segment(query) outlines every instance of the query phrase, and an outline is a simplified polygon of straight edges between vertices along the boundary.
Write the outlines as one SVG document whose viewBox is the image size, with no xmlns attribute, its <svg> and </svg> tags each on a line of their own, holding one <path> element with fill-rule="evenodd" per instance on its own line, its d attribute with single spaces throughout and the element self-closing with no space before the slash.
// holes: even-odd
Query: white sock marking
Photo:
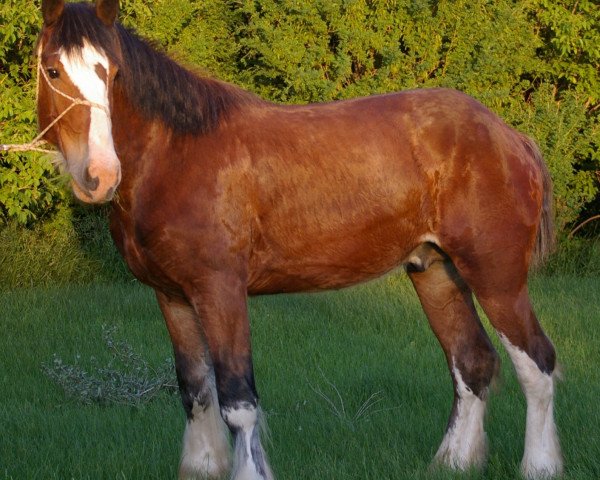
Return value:
<svg viewBox="0 0 600 480">
<path fill-rule="evenodd" d="M 223 417 L 229 426 L 236 431 L 235 448 L 235 462 L 232 480 L 273 480 L 273 476 L 269 466 L 266 460 L 266 456 L 260 442 L 258 430 L 258 409 L 249 403 L 243 402 L 238 405 L 237 408 L 227 407 L 221 409 Z"/>
<path fill-rule="evenodd" d="M 214 477 L 224 474 L 230 468 L 229 453 L 229 446 L 225 424 L 220 415 L 218 408 L 214 408 L 217 402 L 216 395 L 207 407 L 202 407 L 195 401 L 192 411 L 193 419 L 187 421 L 183 439 L 183 447 L 180 465 L 180 478 L 195 478 L 199 475 Z"/>
<path fill-rule="evenodd" d="M 458 369 L 454 366 L 452 370 L 457 383 L 458 399 L 453 425 L 448 429 L 434 458 L 435 462 L 457 469 L 464 470 L 470 467 L 482 467 L 485 461 L 487 450 L 487 441 L 483 425 L 486 403 L 477 396 L 466 386 Z"/>
<path fill-rule="evenodd" d="M 542 372 L 537 365 L 525 352 L 511 344 L 504 335 L 500 334 L 500 339 L 508 352 L 515 367 L 516 373 L 525 395 L 527 402 L 525 449 L 521 467 L 523 474 L 528 478 L 546 478 L 562 473 L 563 467 L 563 461 L 553 416 L 553 405 L 554 383 L 553 377 Z"/>
</svg>

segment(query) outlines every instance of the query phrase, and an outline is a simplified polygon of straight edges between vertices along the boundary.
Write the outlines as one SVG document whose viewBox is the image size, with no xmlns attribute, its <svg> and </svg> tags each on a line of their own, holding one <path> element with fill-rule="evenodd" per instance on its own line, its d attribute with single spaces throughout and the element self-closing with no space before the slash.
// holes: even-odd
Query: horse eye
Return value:
<svg viewBox="0 0 600 480">
<path fill-rule="evenodd" d="M 53 68 L 49 68 L 47 71 L 50 78 L 53 79 L 57 79 L 59 76 L 59 72 L 58 70 Z"/>
</svg>

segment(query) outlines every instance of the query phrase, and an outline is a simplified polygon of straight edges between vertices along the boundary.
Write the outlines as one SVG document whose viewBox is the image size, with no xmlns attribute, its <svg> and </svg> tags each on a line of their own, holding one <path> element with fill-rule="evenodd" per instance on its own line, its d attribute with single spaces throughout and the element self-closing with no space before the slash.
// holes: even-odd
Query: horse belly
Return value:
<svg viewBox="0 0 600 480">
<path fill-rule="evenodd" d="M 402 265 L 412 250 L 418 245 L 420 234 L 415 227 L 418 223 L 412 223 L 403 219 L 388 219 L 374 225 L 364 226 L 360 230 L 349 228 L 334 237 L 321 236 L 300 245 L 295 241 L 268 244 L 261 242 L 254 250 L 250 260 L 249 279 L 249 293 L 254 294 L 309 291 L 343 288 L 378 277 Z"/>
</svg>

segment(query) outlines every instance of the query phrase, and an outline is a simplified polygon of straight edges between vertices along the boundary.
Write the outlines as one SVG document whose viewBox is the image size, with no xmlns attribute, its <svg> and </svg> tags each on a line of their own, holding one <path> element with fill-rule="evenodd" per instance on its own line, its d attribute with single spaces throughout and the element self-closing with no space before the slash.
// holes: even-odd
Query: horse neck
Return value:
<svg viewBox="0 0 600 480">
<path fill-rule="evenodd" d="M 112 112 L 111 117 L 114 146 L 121 165 L 122 179 L 119 188 L 119 198 L 124 208 L 128 203 L 146 169 L 150 168 L 155 159 L 156 145 L 163 147 L 168 144 L 170 135 L 168 130 L 162 127 L 160 121 L 145 118 L 130 102 L 122 89 L 115 85 L 111 108 Z"/>
</svg>

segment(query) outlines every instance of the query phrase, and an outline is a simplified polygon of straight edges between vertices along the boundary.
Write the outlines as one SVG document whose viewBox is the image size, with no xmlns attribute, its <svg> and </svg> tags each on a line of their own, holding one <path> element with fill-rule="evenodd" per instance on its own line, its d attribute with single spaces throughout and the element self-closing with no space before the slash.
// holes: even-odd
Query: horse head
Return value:
<svg viewBox="0 0 600 480">
<path fill-rule="evenodd" d="M 118 11 L 118 0 L 98 0 L 94 6 L 82 4 L 65 4 L 63 0 L 43 0 L 42 7 L 44 25 L 38 42 L 38 91 L 37 106 L 40 131 L 49 128 L 43 138 L 57 146 L 65 161 L 65 165 L 72 178 L 71 184 L 76 197 L 87 203 L 110 201 L 121 180 L 121 166 L 115 150 L 112 134 L 111 109 L 112 91 L 120 60 L 115 21 Z M 93 17 L 87 22 L 76 22 L 72 20 L 82 15 Z M 104 45 L 115 45 L 108 50 Z"/>
</svg>

